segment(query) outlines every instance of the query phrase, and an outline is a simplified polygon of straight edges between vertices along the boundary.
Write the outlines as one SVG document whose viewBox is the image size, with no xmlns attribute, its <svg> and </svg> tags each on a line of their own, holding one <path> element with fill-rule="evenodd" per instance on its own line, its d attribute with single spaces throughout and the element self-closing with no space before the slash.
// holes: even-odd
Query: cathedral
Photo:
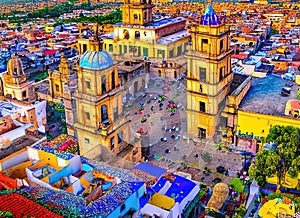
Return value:
<svg viewBox="0 0 300 218">
<path fill-rule="evenodd" d="M 124 4 L 121 6 L 122 14 L 122 22 L 115 24 L 114 32 L 102 35 L 101 37 L 104 43 L 104 49 L 113 56 L 114 59 L 118 60 L 125 54 L 130 53 L 137 57 L 147 57 L 151 58 L 166 59 L 175 58 L 183 55 L 187 48 L 191 36 L 185 28 L 186 21 L 183 17 L 171 18 L 165 18 L 154 20 L 152 10 L 154 6 L 150 0 L 125 0 Z"/>
</svg>

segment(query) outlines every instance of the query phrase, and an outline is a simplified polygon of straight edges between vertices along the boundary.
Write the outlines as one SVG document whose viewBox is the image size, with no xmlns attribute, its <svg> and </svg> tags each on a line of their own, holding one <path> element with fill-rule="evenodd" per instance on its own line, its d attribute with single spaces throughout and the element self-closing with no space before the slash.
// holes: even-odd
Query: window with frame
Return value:
<svg viewBox="0 0 300 218">
<path fill-rule="evenodd" d="M 117 134 L 118 138 L 118 144 L 122 142 L 123 140 L 123 131 L 121 131 Z"/>
<path fill-rule="evenodd" d="M 109 44 L 109 52 L 113 52 L 113 44 Z"/>
<path fill-rule="evenodd" d="M 90 120 L 90 113 L 89 112 L 85 112 L 85 118 L 88 120 Z"/>
<path fill-rule="evenodd" d="M 107 107 L 105 104 L 101 106 L 101 122 L 102 124 L 107 123 L 108 123 L 108 118 Z"/>
<path fill-rule="evenodd" d="M 219 81 L 223 80 L 223 79 L 225 75 L 225 67 L 224 66 L 220 68 L 219 71 Z"/>
<path fill-rule="evenodd" d="M 201 66 L 199 72 L 200 70 L 200 81 L 205 82 L 206 82 L 206 68 L 203 68 Z"/>
<path fill-rule="evenodd" d="M 144 46 L 143 51 L 143 55 L 148 57 L 148 48 L 145 48 Z"/>
<path fill-rule="evenodd" d="M 90 81 L 85 81 L 86 87 L 88 89 L 90 89 L 91 88 Z"/>
<path fill-rule="evenodd" d="M 205 102 L 200 101 L 200 112 L 206 112 L 205 103 Z"/>
<path fill-rule="evenodd" d="M 220 53 L 224 52 L 225 48 L 224 47 L 224 39 L 223 39 L 221 40 L 220 41 Z"/>
<path fill-rule="evenodd" d="M 55 88 L 56 92 L 59 92 L 59 85 L 57 84 L 55 84 Z"/>
<path fill-rule="evenodd" d="M 87 49 L 87 44 L 83 44 L 83 54 Z"/>
<path fill-rule="evenodd" d="M 114 141 L 115 137 L 113 136 L 110 141 L 111 143 L 111 150 L 113 150 L 115 145 L 115 139 Z"/>
<path fill-rule="evenodd" d="M 198 138 L 200 138 L 205 139 L 206 137 L 206 129 L 198 127 Z"/>
<path fill-rule="evenodd" d="M 208 44 L 208 39 L 202 39 L 202 44 Z"/>
<path fill-rule="evenodd" d="M 165 57 L 165 51 L 160 49 L 158 49 L 157 52 L 158 57 L 166 58 Z"/>
<path fill-rule="evenodd" d="M 182 53 L 182 45 L 181 45 L 177 47 L 177 56 L 181 55 Z"/>
<path fill-rule="evenodd" d="M 116 107 L 113 109 L 114 115 L 114 120 L 117 120 L 118 116 L 118 107 Z"/>
<path fill-rule="evenodd" d="M 201 50 L 204 52 L 208 52 L 208 39 L 201 39 L 201 43 L 202 47 Z"/>
<path fill-rule="evenodd" d="M 173 49 L 169 51 L 169 58 L 173 58 L 174 54 L 174 50 Z"/>
</svg>

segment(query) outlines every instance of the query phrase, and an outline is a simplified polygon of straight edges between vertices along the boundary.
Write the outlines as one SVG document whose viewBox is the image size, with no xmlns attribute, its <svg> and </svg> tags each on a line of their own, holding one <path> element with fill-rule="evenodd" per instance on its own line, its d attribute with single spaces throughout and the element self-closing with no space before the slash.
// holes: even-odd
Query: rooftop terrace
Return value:
<svg viewBox="0 0 300 218">
<path fill-rule="evenodd" d="M 277 76 L 273 75 L 268 75 L 267 77 L 261 78 L 252 78 L 252 85 L 247 94 L 243 100 L 240 105 L 240 110 L 244 111 L 264 114 L 278 116 L 285 116 L 284 114 L 286 102 L 291 99 L 296 99 L 296 93 L 299 87 L 295 83 L 291 81 L 284 80 Z M 287 85 L 292 85 L 291 90 L 291 94 L 287 97 L 281 96 L 281 89 Z"/>
<path fill-rule="evenodd" d="M 71 154 L 63 152 L 58 152 L 53 147 L 48 144 L 39 143 L 30 148 L 29 153 L 38 151 L 39 155 L 44 156 L 45 160 L 40 161 L 26 168 L 26 175 L 33 182 L 39 185 L 39 187 L 25 187 L 21 190 L 30 195 L 34 200 L 38 199 L 60 207 L 62 211 L 67 214 L 73 213 L 83 217 L 107 217 L 126 201 L 129 197 L 141 195 L 140 191 L 145 182 L 131 174 L 129 170 L 114 167 L 104 163 L 91 160 Z M 89 184 L 99 182 L 98 179 L 99 174 L 102 179 L 103 174 L 108 179 L 103 180 L 101 196 L 87 205 L 84 193 L 80 192 L 86 188 Z M 58 157 L 70 162 L 65 167 L 56 166 L 58 162 L 54 159 Z M 62 183 L 60 179 L 64 177 L 69 179 Z M 117 178 L 112 183 L 107 180 Z M 12 160 L 19 158 L 12 156 Z M 88 191 L 87 193 L 93 195 L 93 193 Z M 86 174 L 81 175 L 81 171 Z M 45 182 L 49 185 L 44 186 Z M 44 168 L 49 170 L 43 171 Z M 110 186 L 104 187 L 105 184 Z M 56 156 L 51 156 L 52 153 Z M 55 187 L 54 190 L 50 187 Z M 6 166 L 4 162 L 2 165 Z"/>
</svg>

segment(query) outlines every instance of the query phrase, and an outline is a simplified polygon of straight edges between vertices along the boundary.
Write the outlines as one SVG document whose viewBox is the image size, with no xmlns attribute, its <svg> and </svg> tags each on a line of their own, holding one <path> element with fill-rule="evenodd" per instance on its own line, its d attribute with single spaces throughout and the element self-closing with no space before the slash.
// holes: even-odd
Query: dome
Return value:
<svg viewBox="0 0 300 218">
<path fill-rule="evenodd" d="M 11 59 L 8 61 L 7 66 L 7 70 L 9 75 L 14 76 L 19 76 L 24 75 L 24 72 L 22 64 L 21 59 L 13 53 L 11 56 Z"/>
<path fill-rule="evenodd" d="M 79 66 L 85 69 L 96 70 L 102 70 L 107 68 L 113 65 L 114 63 L 113 59 L 112 58 L 109 53 L 104 50 L 100 51 L 86 51 L 82 56 L 79 63 Z"/>
<path fill-rule="evenodd" d="M 219 18 L 215 12 L 212 6 L 213 5 L 209 5 L 205 10 L 204 14 L 202 14 L 201 19 L 201 20 L 200 24 L 203 25 L 209 26 L 212 25 L 220 25 L 221 23 L 220 19 Z"/>
</svg>

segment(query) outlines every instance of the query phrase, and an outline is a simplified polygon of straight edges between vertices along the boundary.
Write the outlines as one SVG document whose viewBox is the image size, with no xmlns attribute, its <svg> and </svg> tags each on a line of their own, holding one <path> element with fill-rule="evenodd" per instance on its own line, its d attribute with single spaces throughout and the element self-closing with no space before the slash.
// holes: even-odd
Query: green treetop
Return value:
<svg viewBox="0 0 300 218">
<path fill-rule="evenodd" d="M 250 178 L 255 179 L 260 186 L 264 185 L 266 181 L 266 177 L 278 176 L 278 184 L 281 185 L 281 179 L 285 178 L 286 172 L 293 178 L 297 177 L 300 170 L 300 159 L 299 155 L 300 151 L 300 129 L 290 126 L 275 126 L 270 129 L 269 134 L 266 138 L 265 142 L 272 142 L 276 143 L 277 149 L 276 151 L 270 150 L 264 150 L 257 154 L 255 165 L 252 165 L 249 170 Z"/>
</svg>

